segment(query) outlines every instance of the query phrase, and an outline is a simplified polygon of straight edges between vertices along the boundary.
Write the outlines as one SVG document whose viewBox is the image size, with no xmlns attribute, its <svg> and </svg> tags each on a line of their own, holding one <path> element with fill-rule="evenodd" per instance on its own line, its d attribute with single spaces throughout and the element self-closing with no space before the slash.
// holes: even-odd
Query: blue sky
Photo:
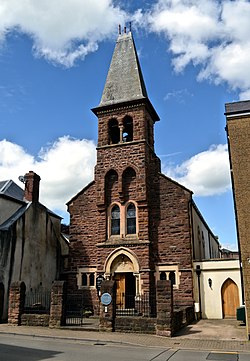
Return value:
<svg viewBox="0 0 250 361">
<path fill-rule="evenodd" d="M 162 172 L 194 191 L 194 199 L 208 224 L 223 246 L 236 249 L 236 236 L 225 127 L 224 104 L 227 102 L 250 99 L 250 67 L 249 62 L 250 48 L 249 33 L 250 1 L 174 0 L 140 1 L 76 0 L 46 0 L 39 2 L 28 0 L 24 3 L 17 0 L 0 0 L 0 170 L 1 180 L 12 179 L 22 187 L 17 177 L 32 169 L 41 176 L 41 187 L 40 200 L 51 209 L 64 217 L 64 222 L 68 222 L 65 203 L 89 182 L 93 179 L 93 169 L 96 159 L 97 119 L 90 110 L 99 104 L 118 31 L 118 24 L 123 25 L 131 20 L 134 37 L 149 97 L 161 119 L 155 126 L 155 149 L 162 162 Z"/>
</svg>

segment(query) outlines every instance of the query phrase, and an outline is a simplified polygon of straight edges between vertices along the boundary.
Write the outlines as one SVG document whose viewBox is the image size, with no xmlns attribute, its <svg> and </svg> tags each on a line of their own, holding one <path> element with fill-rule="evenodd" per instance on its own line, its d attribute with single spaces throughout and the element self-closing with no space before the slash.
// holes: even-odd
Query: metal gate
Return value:
<svg viewBox="0 0 250 361">
<path fill-rule="evenodd" d="M 80 293 L 76 294 L 67 294 L 66 303 L 66 325 L 77 326 L 82 326 L 83 322 L 84 306 L 83 297 L 83 293 Z"/>
</svg>

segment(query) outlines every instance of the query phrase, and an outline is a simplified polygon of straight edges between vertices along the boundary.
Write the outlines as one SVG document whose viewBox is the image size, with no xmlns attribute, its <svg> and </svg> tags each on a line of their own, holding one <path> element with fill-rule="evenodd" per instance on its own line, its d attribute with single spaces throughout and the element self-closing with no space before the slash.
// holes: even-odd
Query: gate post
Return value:
<svg viewBox="0 0 250 361">
<path fill-rule="evenodd" d="M 19 326 L 21 325 L 21 316 L 23 312 L 25 300 L 25 296 L 26 288 L 25 284 L 26 283 L 17 281 L 12 283 L 10 289 L 9 297 L 8 318 L 8 323 Z"/>
<path fill-rule="evenodd" d="M 66 289 L 65 285 L 66 285 L 65 281 L 54 281 L 51 291 L 51 297 L 50 314 L 49 327 L 52 328 L 58 328 L 65 323 L 65 299 Z"/>
<path fill-rule="evenodd" d="M 99 330 L 102 331 L 107 331 L 111 332 L 115 330 L 115 326 L 114 328 L 115 323 L 116 305 L 116 285 L 115 281 L 108 281 L 104 280 L 101 285 L 100 309 L 100 319 Z"/>
<path fill-rule="evenodd" d="M 156 334 L 160 336 L 164 336 L 171 337 L 173 333 L 172 323 L 173 317 L 173 290 L 172 286 L 171 281 L 167 280 L 157 280 L 156 292 L 157 310 L 157 315 Z"/>
</svg>

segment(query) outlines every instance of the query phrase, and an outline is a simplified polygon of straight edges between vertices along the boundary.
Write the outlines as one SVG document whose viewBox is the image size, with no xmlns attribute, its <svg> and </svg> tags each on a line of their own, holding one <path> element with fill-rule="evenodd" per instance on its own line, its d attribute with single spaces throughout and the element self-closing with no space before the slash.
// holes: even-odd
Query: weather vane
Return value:
<svg viewBox="0 0 250 361">
<path fill-rule="evenodd" d="M 132 23 L 130 20 L 129 25 L 129 30 L 131 33 L 132 29 Z M 118 30 L 119 35 L 121 35 L 121 26 L 119 23 Z M 124 32 L 126 35 L 127 30 L 126 25 L 124 27 Z"/>
</svg>

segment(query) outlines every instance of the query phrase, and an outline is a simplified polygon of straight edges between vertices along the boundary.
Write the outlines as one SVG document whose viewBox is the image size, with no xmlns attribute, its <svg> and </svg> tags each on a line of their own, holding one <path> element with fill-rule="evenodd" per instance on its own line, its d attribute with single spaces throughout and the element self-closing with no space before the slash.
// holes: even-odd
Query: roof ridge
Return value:
<svg viewBox="0 0 250 361">
<path fill-rule="evenodd" d="M 5 192 L 10 186 L 12 182 L 13 184 L 13 180 L 9 179 L 10 180 L 2 181 L 4 183 L 1 189 L 0 188 L 0 193 L 1 193 Z"/>
</svg>

